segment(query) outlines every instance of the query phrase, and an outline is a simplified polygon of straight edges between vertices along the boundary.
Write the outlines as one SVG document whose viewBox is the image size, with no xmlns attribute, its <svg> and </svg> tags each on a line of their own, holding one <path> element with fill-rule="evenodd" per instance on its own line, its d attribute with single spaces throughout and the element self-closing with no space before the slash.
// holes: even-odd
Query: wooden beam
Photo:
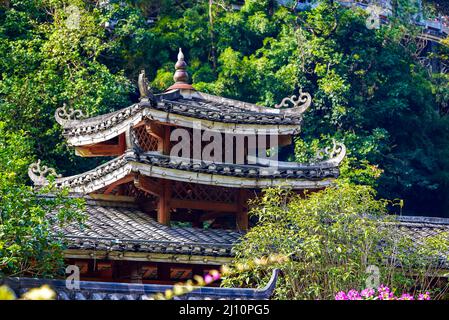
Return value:
<svg viewBox="0 0 449 320">
<path fill-rule="evenodd" d="M 170 208 L 180 208 L 200 210 L 214 211 L 225 212 L 236 212 L 238 208 L 237 204 L 231 203 L 218 202 L 210 201 L 201 201 L 189 200 L 172 199 L 170 202 Z"/>
<path fill-rule="evenodd" d="M 141 121 L 133 127 L 136 128 L 144 125 L 147 133 L 148 134 L 157 139 L 158 143 L 158 149 L 157 151 L 162 153 L 163 151 L 164 137 L 163 139 L 165 132 L 165 126 L 157 122 L 146 119 Z"/>
<path fill-rule="evenodd" d="M 118 186 L 129 182 L 134 181 L 134 175 L 129 175 L 125 177 L 116 181 L 108 186 L 104 192 L 105 195 L 111 194 L 112 191 Z"/>
<path fill-rule="evenodd" d="M 111 195 L 101 194 L 92 193 L 88 195 L 90 196 L 89 197 L 96 200 L 112 201 L 125 202 L 133 203 L 135 202 L 135 198 L 130 196 L 115 195 Z"/>
<path fill-rule="evenodd" d="M 121 150 L 120 151 L 120 155 L 124 153 L 126 150 L 126 140 L 125 133 L 123 133 L 119 135 L 119 143 L 118 145 Z"/>
<path fill-rule="evenodd" d="M 163 139 L 165 132 L 165 126 L 159 123 L 152 121 L 149 125 L 150 132 L 156 136 L 162 139 Z"/>
<path fill-rule="evenodd" d="M 122 155 L 126 149 L 125 133 L 121 133 L 117 138 L 119 143 L 112 143 L 107 141 L 91 145 L 79 146 L 75 147 L 75 151 L 77 155 L 84 157 L 108 156 L 115 156 Z"/>
<path fill-rule="evenodd" d="M 184 254 L 172 254 L 158 253 L 118 251 L 97 250 L 75 249 L 66 249 L 63 256 L 67 259 L 87 259 L 91 261 L 95 259 L 99 260 L 104 259 L 116 261 L 137 261 L 154 262 L 177 263 L 195 264 L 218 265 L 229 263 L 233 260 L 233 257 L 215 256 L 204 256 Z"/>
<path fill-rule="evenodd" d="M 158 152 L 162 152 L 163 144 L 163 137 L 164 133 L 163 126 L 154 122 L 154 121 L 145 120 L 144 123 L 147 134 L 156 139 L 157 139 L 157 150 Z"/>
<path fill-rule="evenodd" d="M 134 178 L 134 184 L 137 188 L 141 190 L 157 197 L 161 197 L 163 194 L 163 186 L 160 184 L 156 184 L 149 179 L 148 177 L 140 175 L 139 175 Z"/>
<path fill-rule="evenodd" d="M 239 190 L 238 201 L 238 208 L 236 216 L 236 224 L 238 229 L 242 231 L 247 231 L 248 229 L 248 210 L 247 206 L 248 196 L 246 190 L 242 189 Z"/>
<path fill-rule="evenodd" d="M 76 154 L 83 157 L 109 156 L 117 156 L 122 154 L 123 147 L 119 145 L 95 145 L 97 146 L 85 147 L 80 147 L 82 146 L 75 147 Z"/>
<path fill-rule="evenodd" d="M 138 122 L 138 123 L 133 126 L 133 128 L 137 128 L 143 125 L 145 125 L 149 122 L 147 121 L 149 120 L 145 119 Z"/>
</svg>

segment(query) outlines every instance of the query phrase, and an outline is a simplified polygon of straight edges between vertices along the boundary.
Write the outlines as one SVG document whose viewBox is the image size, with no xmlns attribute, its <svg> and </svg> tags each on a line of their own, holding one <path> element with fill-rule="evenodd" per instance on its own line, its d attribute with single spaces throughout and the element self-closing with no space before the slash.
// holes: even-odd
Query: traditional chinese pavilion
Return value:
<svg viewBox="0 0 449 320">
<path fill-rule="evenodd" d="M 74 197 L 85 197 L 87 220 L 84 226 L 70 225 L 62 229 L 56 226 L 54 231 L 68 241 L 68 249 L 64 252 L 67 261 L 80 267 L 82 280 L 94 280 L 119 282 L 170 283 L 191 278 L 195 274 L 200 274 L 230 261 L 233 255 L 232 246 L 249 226 L 247 201 L 258 195 L 262 188 L 277 186 L 287 186 L 297 191 L 322 189 L 329 185 L 339 175 L 339 165 L 345 155 L 345 147 L 337 143 L 321 152 L 314 163 L 305 164 L 281 161 L 273 156 L 281 154 L 292 145 L 294 136 L 300 132 L 303 114 L 311 104 L 311 96 L 300 91 L 299 95 L 286 98 L 273 108 L 265 107 L 199 92 L 190 83 L 183 54 L 180 50 L 175 68 L 174 84 L 161 94 L 153 94 L 144 73 L 139 74 L 138 82 L 140 101 L 128 107 L 103 115 L 87 118 L 82 112 L 65 106 L 57 110 L 55 116 L 69 144 L 80 157 L 113 157 L 113 159 L 89 171 L 73 176 L 56 178 L 55 185 L 60 188 L 68 188 Z M 55 171 L 37 163 L 30 166 L 29 175 L 37 187 L 47 184 L 46 175 Z"/>
</svg>

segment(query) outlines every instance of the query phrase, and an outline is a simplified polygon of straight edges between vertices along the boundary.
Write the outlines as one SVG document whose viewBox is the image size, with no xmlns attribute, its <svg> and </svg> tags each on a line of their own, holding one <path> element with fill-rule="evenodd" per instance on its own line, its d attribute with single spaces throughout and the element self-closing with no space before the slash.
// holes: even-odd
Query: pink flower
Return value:
<svg viewBox="0 0 449 320">
<path fill-rule="evenodd" d="M 394 293 L 389 293 L 383 292 L 385 293 L 380 293 L 378 296 L 379 299 L 382 300 L 395 300 L 395 298 L 393 294 Z"/>
<path fill-rule="evenodd" d="M 335 300 L 349 300 L 348 297 L 344 291 L 341 291 L 337 293 L 335 297 Z"/>
<path fill-rule="evenodd" d="M 430 300 L 430 294 L 431 293 L 427 292 L 424 294 L 419 294 L 418 299 L 419 300 Z"/>
<path fill-rule="evenodd" d="M 390 288 L 382 284 L 381 284 L 379 288 L 378 287 L 378 292 L 381 293 L 389 293 L 391 292 Z"/>
<path fill-rule="evenodd" d="M 347 294 L 348 299 L 351 300 L 362 300 L 362 298 L 358 291 L 357 291 L 353 289 L 351 289 Z"/>
<path fill-rule="evenodd" d="M 357 290 L 353 289 L 350 290 L 346 293 L 343 291 L 338 292 L 335 296 L 335 300 L 377 300 L 375 299 L 384 300 L 415 300 L 414 296 L 408 293 L 403 293 L 400 297 L 396 297 L 389 287 L 385 286 L 386 285 L 381 285 L 377 290 L 378 294 L 379 295 L 375 296 L 376 291 L 372 288 L 367 288 L 363 290 L 359 293 Z M 430 300 L 430 294 L 431 293 L 427 292 L 423 294 L 419 294 L 418 300 Z"/>
<path fill-rule="evenodd" d="M 394 300 L 395 297 L 394 296 L 392 292 L 391 292 L 389 287 L 385 286 L 382 284 L 378 289 L 378 294 L 379 292 L 378 298 L 381 300 Z"/>
<path fill-rule="evenodd" d="M 368 288 L 361 291 L 361 296 L 364 298 L 370 298 L 374 296 L 375 292 L 375 290 L 371 288 Z"/>
<path fill-rule="evenodd" d="M 397 300 L 414 300 L 414 297 L 411 295 L 407 293 L 403 293 L 399 299 Z"/>
</svg>

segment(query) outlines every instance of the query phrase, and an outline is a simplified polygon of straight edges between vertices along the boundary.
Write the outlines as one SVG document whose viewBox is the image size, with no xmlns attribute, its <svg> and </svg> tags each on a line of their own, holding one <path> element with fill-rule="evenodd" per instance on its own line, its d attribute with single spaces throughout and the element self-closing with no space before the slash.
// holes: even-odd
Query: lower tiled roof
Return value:
<svg viewBox="0 0 449 320">
<path fill-rule="evenodd" d="M 415 243 L 419 244 L 423 244 L 423 239 L 436 236 L 442 233 L 449 233 L 449 219 L 447 218 L 428 217 L 420 216 L 398 216 L 397 219 L 399 223 L 399 231 L 403 234 L 411 237 Z"/>
<path fill-rule="evenodd" d="M 209 163 L 202 161 L 192 161 L 188 159 L 163 155 L 157 152 L 142 152 L 135 150 L 129 150 L 124 154 L 93 169 L 77 175 L 56 179 L 54 183 L 57 188 L 68 188 L 73 192 L 91 193 L 106 185 L 114 182 L 129 174 L 141 173 L 151 177 L 172 180 L 217 185 L 228 187 L 262 188 L 286 184 L 290 185 L 294 189 L 315 189 L 328 186 L 333 180 L 339 176 L 339 165 L 345 156 L 346 150 L 343 145 L 337 145 L 339 153 L 331 159 L 312 164 L 288 163 L 275 161 L 271 163 L 255 164 L 245 164 Z M 46 179 L 31 172 L 30 177 L 37 186 L 48 184 Z"/>
<path fill-rule="evenodd" d="M 214 229 L 205 229 L 185 227 L 170 227 L 160 224 L 133 204 L 123 205 L 111 203 L 98 204 L 97 202 L 88 200 L 85 208 L 87 217 L 87 221 L 81 226 L 76 222 L 63 227 L 54 225 L 54 231 L 63 235 L 68 241 L 68 249 L 85 249 L 162 253 L 173 253 L 214 256 L 232 256 L 232 245 L 240 239 L 241 234 L 235 231 Z"/>
<path fill-rule="evenodd" d="M 233 164 L 221 163 L 209 163 L 201 161 L 190 161 L 190 159 L 184 159 L 162 155 L 156 152 L 147 152 L 143 153 L 132 153 L 126 154 L 125 159 L 128 161 L 132 161 L 158 167 L 174 169 L 191 172 L 200 173 L 249 178 L 258 179 L 265 178 L 274 179 L 278 178 L 291 179 L 322 180 L 328 178 L 337 178 L 339 175 L 339 165 L 334 163 L 330 164 L 313 164 L 303 165 L 296 163 L 289 163 L 291 166 L 277 166 L 273 168 L 268 166 L 256 165 Z"/>
<path fill-rule="evenodd" d="M 86 209 L 87 221 L 81 226 L 77 223 L 72 223 L 63 227 L 55 225 L 53 230 L 68 240 L 68 249 L 101 250 L 131 252 L 179 254 L 210 256 L 233 257 L 232 246 L 238 242 L 242 234 L 233 230 L 211 229 L 205 229 L 186 227 L 169 227 L 159 223 L 142 211 L 133 203 L 109 202 L 87 199 Z M 449 232 L 449 219 L 445 218 L 398 216 L 396 225 L 399 232 L 410 237 L 415 243 L 422 244 L 425 238 L 437 235 L 443 232 Z"/>
<path fill-rule="evenodd" d="M 65 280 L 53 280 L 26 278 L 6 278 L 4 282 L 7 285 L 19 296 L 31 289 L 47 284 L 55 291 L 57 300 L 144 300 L 151 299 L 154 294 L 158 293 L 162 293 L 169 289 L 173 290 L 173 285 L 146 284 L 79 281 L 79 289 L 68 289 Z M 260 300 L 269 299 L 273 294 L 280 270 L 274 269 L 270 280 L 265 287 L 261 289 L 243 288 L 200 287 L 185 295 L 175 297 L 175 300 Z"/>
</svg>

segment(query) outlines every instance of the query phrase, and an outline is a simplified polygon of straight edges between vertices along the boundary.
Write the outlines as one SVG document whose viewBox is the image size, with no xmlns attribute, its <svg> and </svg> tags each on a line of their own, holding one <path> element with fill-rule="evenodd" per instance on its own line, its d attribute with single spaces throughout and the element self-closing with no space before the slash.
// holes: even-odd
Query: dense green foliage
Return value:
<svg viewBox="0 0 449 320">
<path fill-rule="evenodd" d="M 409 290 L 424 290 L 435 289 L 433 296 L 438 299 L 448 290 L 447 284 L 436 289 L 432 277 L 437 275 L 434 270 L 448 261 L 441 260 L 441 252 L 449 251 L 449 242 L 446 234 L 428 238 L 420 246 L 398 230 L 391 216 L 387 215 L 387 202 L 375 199 L 375 191 L 370 187 L 341 183 L 334 187 L 302 197 L 283 189 L 269 189 L 253 204 L 252 215 L 257 216 L 259 223 L 246 234 L 242 242 L 236 246 L 236 261 L 224 282 L 224 286 L 265 285 L 273 268 L 280 268 L 284 275 L 276 287 L 276 297 L 282 299 L 332 299 L 337 292 L 352 289 L 376 288 L 383 283 L 393 288 L 400 294 Z M 256 257 L 269 257 L 273 255 L 284 255 L 291 259 L 270 266 L 259 264 L 244 272 L 240 266 L 250 263 Z M 426 279 L 423 274 L 431 277 Z"/>
<path fill-rule="evenodd" d="M 449 2 L 448 2 L 445 0 L 424 0 L 423 3 L 425 6 L 429 6 L 433 7 L 431 9 L 432 12 L 436 13 L 437 16 L 445 15 L 449 15 Z"/>
<path fill-rule="evenodd" d="M 74 174 L 96 165 L 100 159 L 78 159 L 66 146 L 53 117 L 55 109 L 66 102 L 92 115 L 124 107 L 137 100 L 135 81 L 140 70 L 145 67 L 155 91 L 165 90 L 172 82 L 173 67 L 178 47 L 182 47 L 187 59 L 192 80 L 197 89 L 219 95 L 272 106 L 302 87 L 313 95 L 314 103 L 306 115 L 302 133 L 296 142 L 296 158 L 304 161 L 318 146 L 328 144 L 333 137 L 345 143 L 351 152 L 344 173 L 354 181 L 374 185 L 384 198 L 405 198 L 405 210 L 415 214 L 447 215 L 449 207 L 449 163 L 448 76 L 441 74 L 430 74 L 418 61 L 419 41 L 414 39 L 415 28 L 396 18 L 378 30 L 371 30 L 366 27 L 366 13 L 357 9 L 343 9 L 331 4 L 324 4 L 308 12 L 295 13 L 271 0 L 247 0 L 240 10 L 232 10 L 228 1 L 203 1 L 185 0 L 109 1 L 109 5 L 100 5 L 100 1 L 72 0 L 9 0 L 0 6 L 0 117 L 10 132 L 29 132 L 31 153 L 64 174 Z"/>
<path fill-rule="evenodd" d="M 0 118 L 7 123 L 8 130 L 24 130 L 28 132 L 31 139 L 33 152 L 40 158 L 55 163 L 65 163 L 59 168 L 64 169 L 73 165 L 74 158 L 67 158 L 67 151 L 60 137 L 60 129 L 53 117 L 55 109 L 64 102 L 71 103 L 89 113 L 105 112 L 130 103 L 127 98 L 130 88 L 129 81 L 120 73 L 112 74 L 108 68 L 97 60 L 110 46 L 105 30 L 99 24 L 101 18 L 98 12 L 80 12 L 80 29 L 73 29 L 66 21 L 70 15 L 70 10 L 63 11 L 64 1 L 44 1 L 26 0 L 24 1 L 11 1 L 0 13 L 0 68 L 2 76 L 0 83 L 0 93 L 1 97 Z M 85 5 L 84 1 L 70 1 L 71 5 L 76 5 L 82 9 Z"/>
<path fill-rule="evenodd" d="M 79 213 L 83 203 L 76 199 L 67 200 L 65 192 L 57 192 L 53 198 L 39 196 L 45 194 L 52 192 L 51 188 L 46 188 L 37 193 L 31 187 L 23 185 L 23 178 L 17 174 L 25 172 L 32 158 L 30 157 L 31 151 L 28 141 L 29 137 L 25 136 L 23 132 L 15 133 L 7 132 L 5 122 L 0 122 L 0 255 L 0 276 L 5 275 L 50 276 L 62 271 L 63 261 L 62 251 L 65 243 L 57 239 L 50 233 L 52 224 L 60 224 L 75 220 L 81 221 L 83 216 Z M 54 212 L 50 216 L 48 212 Z"/>
</svg>

